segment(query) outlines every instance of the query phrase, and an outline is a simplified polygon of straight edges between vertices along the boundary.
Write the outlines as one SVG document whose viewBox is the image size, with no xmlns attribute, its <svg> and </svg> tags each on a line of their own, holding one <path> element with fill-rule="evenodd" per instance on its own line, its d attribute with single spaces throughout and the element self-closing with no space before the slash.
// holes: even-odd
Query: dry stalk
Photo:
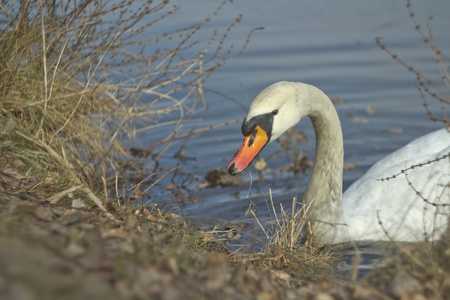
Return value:
<svg viewBox="0 0 450 300">
<path fill-rule="evenodd" d="M 36 138 L 29 137 L 17 130 L 16 133 L 29 141 L 33 142 L 33 143 L 47 151 L 50 155 L 52 157 L 57 160 L 60 165 L 64 167 L 65 171 L 70 174 L 70 177 L 75 181 L 76 187 L 73 187 L 75 190 L 81 188 L 87 195 L 101 210 L 105 212 L 105 213 L 109 218 L 119 224 L 119 221 L 110 214 L 106 209 L 103 204 L 93 193 L 90 188 L 84 185 L 79 177 L 79 175 L 75 170 L 71 164 L 57 153 L 49 146 L 40 141 L 35 139 Z M 48 199 L 51 203 L 60 196 L 61 192 Z M 62 193 L 68 193 L 67 190 Z"/>
<path fill-rule="evenodd" d="M 49 202 L 53 204 L 58 202 L 60 200 L 65 197 L 69 194 L 83 187 L 81 186 L 83 185 L 79 185 L 77 186 L 73 186 L 63 191 L 52 196 L 47 199 Z"/>
<path fill-rule="evenodd" d="M 435 122 L 437 121 L 442 122 L 448 131 L 450 131 L 450 121 L 447 116 L 445 109 L 450 102 L 450 97 L 447 92 L 442 89 L 431 79 L 427 77 L 421 72 L 403 60 L 383 44 L 381 42 L 381 38 L 377 37 L 375 40 L 382 50 L 389 54 L 392 58 L 411 72 L 415 74 L 417 84 L 417 88 L 420 94 L 425 110 L 431 121 Z M 416 19 L 411 3 L 411 0 L 407 0 L 407 8 L 415 29 L 419 34 L 423 41 L 431 50 L 442 79 L 445 86 L 450 89 L 450 78 L 444 60 L 449 61 L 449 58 L 445 56 L 437 47 L 434 41 L 430 24 L 431 17 L 428 18 L 426 26 L 428 32 L 424 32 Z M 441 156 L 423 163 L 412 165 L 403 169 L 396 174 L 384 178 L 376 179 L 380 181 L 391 180 L 402 174 L 405 175 L 409 185 L 420 198 L 425 202 L 434 206 L 447 206 L 450 204 L 442 203 L 437 203 L 430 201 L 423 196 L 420 191 L 414 187 L 407 177 L 407 171 L 422 167 L 448 158 L 450 154 L 450 152 Z M 440 104 L 440 110 L 442 113 L 442 117 L 436 117 L 429 107 L 430 105 L 427 96 L 436 102 Z"/>
<path fill-rule="evenodd" d="M 44 106 L 41 121 L 39 127 L 39 128 L 36 133 L 36 136 L 38 136 L 42 129 L 42 127 L 44 120 L 47 115 L 48 95 L 48 87 L 47 66 L 47 60 L 46 41 L 46 37 L 44 21 L 43 5 L 43 1 L 41 0 L 39 2 L 39 3 L 41 14 L 40 12 L 41 20 L 42 42 L 42 56 L 43 60 L 44 78 Z"/>
<path fill-rule="evenodd" d="M 37 146 L 53 158 L 55 164 L 48 168 L 56 171 L 63 169 L 66 176 L 71 178 L 102 210 L 102 203 L 90 190 L 102 184 L 105 200 L 109 197 L 108 189 L 115 189 L 119 199 L 118 184 L 128 185 L 136 169 L 151 168 L 171 145 L 174 138 L 189 137 L 194 133 L 214 128 L 201 129 L 187 133 L 180 133 L 184 123 L 196 112 L 195 96 L 199 96 L 204 107 L 206 107 L 205 82 L 214 70 L 241 55 L 249 42 L 251 31 L 240 50 L 223 52 L 229 32 L 243 17 L 237 16 L 225 30 L 218 41 L 219 29 L 204 43 L 195 40 L 203 25 L 211 21 L 228 1 L 223 1 L 214 12 L 196 24 L 169 32 L 155 33 L 152 26 L 178 11 L 179 1 L 172 4 L 167 1 L 135 3 L 123 0 L 113 2 L 88 0 L 60 2 L 39 0 L 2 3 L 0 9 L 8 13 L 0 15 L 3 26 L 0 31 L 0 113 L 17 121 L 19 135 Z M 175 126 L 167 137 L 152 143 L 156 155 L 148 155 L 145 159 L 133 157 L 127 149 L 137 134 L 161 128 L 161 117 L 176 111 L 180 114 L 178 120 L 165 120 L 164 125 Z M 71 188 L 66 188 L 49 199 L 54 203 L 66 195 Z M 149 51 L 143 47 L 153 47 L 162 51 Z M 145 160 L 153 160 L 144 167 Z M 166 170 L 161 167 L 158 172 Z"/>
<path fill-rule="evenodd" d="M 382 50 L 389 54 L 390 56 L 409 71 L 415 74 L 418 84 L 418 88 L 426 111 L 432 121 L 438 121 L 444 123 L 447 128 L 450 128 L 450 122 L 445 111 L 446 104 L 450 104 L 450 96 L 444 91 L 432 80 L 426 76 L 421 72 L 403 60 L 383 44 L 378 36 L 375 40 Z M 427 22 L 427 34 L 422 30 L 420 25 L 417 21 L 414 14 L 410 0 L 407 0 L 407 7 L 415 29 L 419 34 L 424 42 L 431 50 L 442 79 L 446 87 L 450 89 L 450 78 L 444 60 L 449 60 L 436 45 L 432 33 L 429 21 L 433 18 L 430 17 Z M 429 108 L 429 104 L 426 99 L 425 94 L 440 103 L 440 109 L 442 113 L 442 117 L 435 117 Z"/>
</svg>

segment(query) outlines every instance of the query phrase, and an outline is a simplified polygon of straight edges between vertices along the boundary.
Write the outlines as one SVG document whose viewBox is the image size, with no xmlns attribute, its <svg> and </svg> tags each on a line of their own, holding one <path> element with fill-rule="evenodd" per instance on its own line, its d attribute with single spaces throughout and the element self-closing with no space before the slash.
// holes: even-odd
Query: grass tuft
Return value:
<svg viewBox="0 0 450 300">
<path fill-rule="evenodd" d="M 331 263 L 335 258 L 333 248 L 316 242 L 313 235 L 306 234 L 305 230 L 308 230 L 308 206 L 302 204 L 298 202 L 296 197 L 293 198 L 290 210 L 285 208 L 280 203 L 280 212 L 278 212 L 274 204 L 271 191 L 269 191 L 270 195 L 270 206 L 275 220 L 267 230 L 251 206 L 248 211 L 255 219 L 267 240 L 265 248 L 261 253 L 256 254 L 244 255 L 245 259 L 252 261 L 256 268 L 267 270 L 286 273 L 289 282 L 299 284 L 303 282 L 334 281 L 339 277 L 340 271 Z M 296 207 L 301 204 L 300 208 Z"/>
</svg>

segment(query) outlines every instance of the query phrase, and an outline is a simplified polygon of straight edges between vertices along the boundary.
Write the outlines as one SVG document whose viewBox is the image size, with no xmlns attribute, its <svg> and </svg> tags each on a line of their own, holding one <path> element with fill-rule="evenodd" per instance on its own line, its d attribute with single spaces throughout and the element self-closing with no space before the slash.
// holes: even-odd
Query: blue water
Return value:
<svg viewBox="0 0 450 300">
<path fill-rule="evenodd" d="M 205 84 L 207 109 L 200 105 L 190 121 L 185 124 L 182 132 L 245 117 L 250 101 L 267 85 L 280 80 L 301 81 L 317 86 L 330 96 L 341 98 L 345 102 L 337 106 L 343 127 L 345 147 L 345 163 L 357 163 L 357 169 L 344 170 L 344 188 L 349 185 L 366 171 L 374 162 L 417 137 L 440 127 L 438 123 L 430 122 L 422 106 L 422 101 L 415 84 L 415 76 L 384 52 L 374 41 L 375 37 L 382 37 L 382 42 L 403 60 L 443 87 L 432 53 L 415 30 L 404 1 L 381 0 L 371 1 L 352 0 L 342 1 L 288 1 L 246 0 L 229 3 L 193 37 L 199 44 L 184 54 L 188 57 L 196 57 L 216 28 L 220 36 L 239 14 L 243 13 L 243 18 L 229 33 L 225 43 L 234 46 L 233 54 L 237 54 L 252 29 L 260 26 L 265 29 L 254 31 L 243 55 L 215 71 Z M 240 186 L 197 189 L 204 181 L 204 175 L 213 168 L 225 168 L 228 161 L 241 144 L 240 122 L 198 134 L 187 140 L 177 140 L 161 159 L 161 165 L 166 168 L 179 166 L 184 175 L 167 176 L 149 191 L 150 202 L 175 203 L 181 215 L 195 219 L 201 224 L 255 224 L 253 218 L 245 214 L 249 204 L 249 194 L 259 217 L 270 222 L 272 216 L 267 206 L 269 187 L 272 191 L 275 203 L 289 207 L 293 196 L 301 198 L 309 178 L 309 170 L 297 174 L 281 173 L 260 178 L 253 166 L 242 176 L 246 183 Z M 424 31 L 428 16 L 434 16 L 431 22 L 433 37 L 438 47 L 444 52 L 450 48 L 449 20 L 450 1 L 412 1 L 416 18 Z M 181 2 L 181 9 L 153 28 L 157 33 L 196 24 L 219 5 L 218 1 L 199 0 Z M 314 135 L 309 120 L 303 120 L 296 128 L 307 133 L 308 142 L 296 146 L 303 148 L 309 159 L 314 159 Z M 168 135 L 174 126 L 165 126 L 154 133 L 142 134 L 138 143 L 144 147 Z M 197 204 L 173 199 L 173 190 L 164 191 L 163 186 L 174 183 L 188 194 L 198 197 Z M 282 168 L 286 162 L 285 154 L 268 160 L 268 167 L 272 169 Z M 261 156 L 267 158 L 280 149 L 279 143 L 272 143 L 265 148 Z M 430 108 L 438 117 L 442 114 L 436 101 L 429 99 Z M 180 160 L 173 156 L 182 148 L 186 159 Z M 356 123 L 347 114 L 366 119 L 364 123 Z M 370 105 L 379 112 L 369 115 L 364 110 Z M 163 120 L 175 120 L 180 116 L 175 113 Z"/>
<path fill-rule="evenodd" d="M 338 97 L 345 102 L 337 107 L 343 127 L 345 143 L 345 162 L 357 164 L 358 168 L 344 172 L 346 187 L 376 161 L 415 138 L 441 126 L 429 121 L 422 106 L 422 101 L 415 85 L 414 76 L 379 48 L 374 41 L 375 37 L 383 37 L 382 41 L 405 61 L 440 84 L 439 75 L 430 49 L 424 44 L 409 17 L 405 1 L 345 1 L 337 3 L 333 1 L 284 1 L 280 3 L 269 1 L 242 1 L 227 4 L 212 21 L 194 38 L 205 43 L 214 29 L 223 32 L 239 13 L 243 13 L 243 20 L 232 29 L 226 43 L 235 44 L 236 54 L 253 28 L 262 26 L 266 29 L 253 32 L 250 43 L 242 56 L 215 71 L 205 84 L 206 88 L 222 93 L 235 100 L 231 101 L 213 92 L 206 92 L 207 110 L 198 105 L 199 110 L 185 126 L 184 132 L 244 117 L 251 101 L 265 86 L 280 80 L 302 81 L 315 85 L 332 97 Z M 169 165 L 170 157 L 184 144 L 184 155 L 196 159 L 183 161 L 183 172 L 195 174 L 199 180 L 212 168 L 223 168 L 242 142 L 240 122 L 196 135 L 186 142 L 179 140 L 165 156 Z M 247 198 L 248 185 L 240 187 L 194 190 L 200 199 L 200 204 L 182 206 L 182 213 L 233 220 L 243 218 L 243 209 L 248 205 Z M 431 23 L 433 36 L 440 49 L 448 49 L 450 45 L 448 33 L 450 22 L 446 15 L 450 6 L 448 1 L 418 2 L 412 2 L 417 21 L 425 26 L 427 17 L 433 16 Z M 254 194 L 267 192 L 270 186 L 274 194 L 289 201 L 293 195 L 301 195 L 304 190 L 308 174 L 299 175 L 281 174 L 283 182 L 271 177 L 253 184 Z M 219 3 L 212 1 L 194 1 L 187 4 L 182 2 L 181 9 L 160 30 L 172 29 L 193 24 L 214 10 Z M 300 145 L 309 153 L 308 158 L 313 159 L 314 136 L 309 121 L 304 119 L 296 128 L 307 133 L 308 143 Z M 161 130 L 156 134 L 143 135 L 139 143 L 146 146 L 168 133 Z M 268 157 L 280 148 L 279 144 L 273 142 L 261 153 L 262 157 Z M 280 156 L 268 162 L 269 167 L 275 169 L 284 165 L 286 159 Z M 356 123 L 345 115 L 349 113 L 365 119 L 368 123 Z M 364 112 L 369 105 L 380 112 L 371 115 Z M 439 116 L 439 106 L 429 100 L 433 110 Z M 251 177 L 247 171 L 243 178 L 249 183 Z M 389 132 L 398 128 L 402 130 L 401 134 Z M 256 176 L 255 168 L 249 170 Z"/>
</svg>

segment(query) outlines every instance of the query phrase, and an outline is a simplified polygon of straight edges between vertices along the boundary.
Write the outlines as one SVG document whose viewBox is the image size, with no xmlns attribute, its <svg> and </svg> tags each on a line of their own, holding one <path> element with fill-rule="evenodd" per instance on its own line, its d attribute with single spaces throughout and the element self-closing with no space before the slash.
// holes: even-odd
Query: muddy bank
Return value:
<svg viewBox="0 0 450 300">
<path fill-rule="evenodd" d="M 406 299 L 448 298 L 450 283 L 446 272 L 441 278 L 428 275 L 417 278 L 414 273 L 408 274 L 399 262 L 383 270 L 370 273 L 368 278 L 358 283 L 341 282 L 337 281 L 316 283 L 309 282 L 283 268 L 257 269 L 251 263 L 231 258 L 223 245 L 211 243 L 205 248 L 206 241 L 201 239 L 199 233 L 182 221 L 159 217 L 149 212 L 145 214 L 116 209 L 114 216 L 120 220 L 121 224 L 112 221 L 98 210 L 90 208 L 73 208 L 69 205 L 56 205 L 48 203 L 46 191 L 38 187 L 35 181 L 18 177 L 2 170 L 0 176 L 0 292 L 3 299 L 233 299 Z M 447 247 L 446 254 L 450 255 Z"/>
</svg>

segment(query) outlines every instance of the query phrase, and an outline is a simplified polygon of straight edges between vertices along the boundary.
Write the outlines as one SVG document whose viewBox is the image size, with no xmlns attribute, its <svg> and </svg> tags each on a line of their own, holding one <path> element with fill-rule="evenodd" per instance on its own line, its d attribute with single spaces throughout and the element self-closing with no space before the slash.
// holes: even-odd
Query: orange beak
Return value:
<svg viewBox="0 0 450 300">
<path fill-rule="evenodd" d="M 258 154 L 262 150 L 269 140 L 268 134 L 257 125 L 251 135 L 246 136 L 242 145 L 240 149 L 230 161 L 227 166 L 228 173 L 233 176 L 240 175 L 250 164 Z"/>
</svg>

